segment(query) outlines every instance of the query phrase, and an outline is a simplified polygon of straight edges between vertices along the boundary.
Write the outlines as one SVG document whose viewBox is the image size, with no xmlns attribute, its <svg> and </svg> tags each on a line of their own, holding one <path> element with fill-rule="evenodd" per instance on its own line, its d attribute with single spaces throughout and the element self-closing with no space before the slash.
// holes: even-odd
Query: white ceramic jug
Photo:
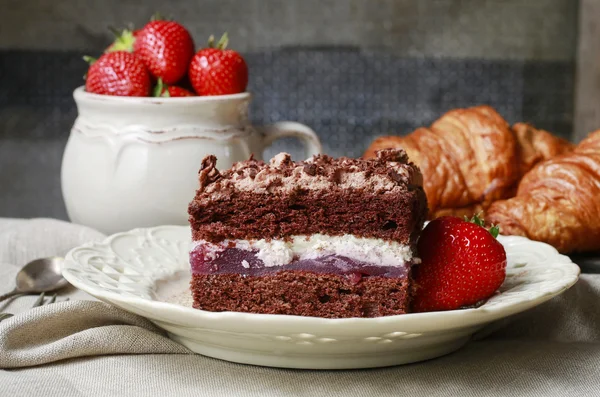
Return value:
<svg viewBox="0 0 600 397">
<path fill-rule="evenodd" d="M 82 87 L 75 89 L 74 96 L 78 111 L 78 116 L 72 128 L 62 161 L 62 190 L 68 214 L 72 222 L 89 226 L 105 233 L 112 233 L 139 227 L 187 223 L 187 207 L 198 186 L 197 174 L 202 160 L 206 155 L 215 154 L 220 169 L 229 168 L 234 162 L 248 159 L 250 155 L 261 158 L 264 149 L 276 139 L 286 136 L 299 137 L 305 145 L 309 157 L 322 151 L 319 139 L 309 127 L 295 122 L 281 122 L 265 127 L 253 127 L 248 120 L 248 108 L 252 96 L 248 93 L 220 96 L 170 98 L 144 98 L 105 96 L 88 93 Z"/>
</svg>

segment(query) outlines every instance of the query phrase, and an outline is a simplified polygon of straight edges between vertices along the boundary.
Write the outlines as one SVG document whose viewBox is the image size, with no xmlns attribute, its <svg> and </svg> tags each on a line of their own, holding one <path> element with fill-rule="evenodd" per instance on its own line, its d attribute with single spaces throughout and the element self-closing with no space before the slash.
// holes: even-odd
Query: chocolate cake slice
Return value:
<svg viewBox="0 0 600 397">
<path fill-rule="evenodd" d="M 188 208 L 194 244 L 189 255 L 192 272 L 191 289 L 195 308 L 211 311 L 233 311 L 340 318 L 347 317 L 373 317 L 406 313 L 409 307 L 411 266 L 419 261 L 415 256 L 416 242 L 426 216 L 427 206 L 420 172 L 401 149 L 378 151 L 376 159 L 364 160 L 319 155 L 303 162 L 293 162 L 288 154 L 282 152 L 268 163 L 252 159 L 234 164 L 231 169 L 221 172 L 216 169 L 216 158 L 210 155 L 204 159 L 199 173 L 200 187 Z"/>
</svg>

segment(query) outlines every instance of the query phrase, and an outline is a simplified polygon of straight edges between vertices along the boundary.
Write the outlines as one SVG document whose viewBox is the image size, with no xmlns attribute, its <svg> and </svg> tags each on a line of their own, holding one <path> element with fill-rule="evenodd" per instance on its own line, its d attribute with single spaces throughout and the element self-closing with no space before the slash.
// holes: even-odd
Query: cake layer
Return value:
<svg viewBox="0 0 600 397">
<path fill-rule="evenodd" d="M 413 250 L 411 246 L 393 241 L 371 238 L 360 238 L 352 235 L 334 236 L 319 234 L 305 236 L 294 236 L 284 239 L 236 240 L 228 240 L 218 243 L 213 243 L 205 241 L 196 241 L 191 253 L 202 254 L 204 262 L 221 255 L 225 249 L 234 247 L 239 250 L 251 251 L 253 256 L 260 260 L 262 266 L 266 267 L 287 265 L 294 260 L 314 259 L 323 256 L 334 255 L 348 257 L 357 261 L 378 266 L 404 266 L 404 264 L 413 262 Z"/>
<path fill-rule="evenodd" d="M 250 251 L 237 248 L 225 248 L 217 253 L 204 251 L 205 246 L 199 246 L 190 253 L 191 274 L 238 274 L 250 276 L 261 276 L 287 270 L 296 270 L 343 275 L 356 282 L 361 281 L 364 276 L 404 277 L 408 274 L 410 267 L 409 263 L 400 262 L 393 266 L 381 266 L 340 255 L 330 254 L 309 258 L 301 258 L 295 257 L 284 264 L 273 266 L 266 266 L 264 261 L 258 256 L 256 251 Z"/>
<path fill-rule="evenodd" d="M 409 162 L 403 149 L 378 151 L 376 159 L 368 160 L 337 158 L 321 155 L 304 162 L 293 162 L 288 154 L 277 155 L 269 164 L 251 159 L 235 164 L 231 169 L 221 172 L 216 169 L 216 157 L 209 156 L 203 160 L 199 176 L 200 186 L 188 209 L 195 245 L 190 253 L 192 272 L 191 290 L 196 308 L 211 311 L 233 311 L 325 317 L 330 318 L 353 317 L 373 317 L 407 313 L 409 307 L 411 266 L 419 260 L 413 255 L 416 242 L 426 216 L 427 204 L 418 167 Z"/>
<path fill-rule="evenodd" d="M 234 191 L 228 196 L 218 200 L 201 203 L 195 202 L 190 208 L 193 239 L 215 242 L 239 239 L 283 238 L 299 234 L 308 234 L 325 233 L 329 235 L 339 235 L 352 234 L 356 236 L 398 241 L 404 244 L 414 244 L 422 224 L 426 209 L 423 193 L 417 190 L 400 195 L 393 194 L 372 196 L 360 191 L 344 191 L 339 189 L 330 191 L 298 191 L 294 194 L 284 196 L 270 195 Z"/>
<path fill-rule="evenodd" d="M 413 246 L 426 216 L 427 206 L 420 173 L 414 164 L 408 162 L 403 150 L 380 151 L 377 160 L 334 159 L 324 155 L 315 157 L 310 161 L 294 163 L 287 154 L 280 154 L 268 164 L 261 161 L 250 160 L 236 164 L 232 169 L 220 173 L 215 167 L 216 159 L 211 156 L 204 159 L 200 173 L 200 187 L 189 207 L 190 221 L 194 240 L 217 242 L 228 240 L 244 240 L 268 238 L 285 238 L 296 235 L 326 234 L 336 236 L 351 234 L 358 237 L 379 238 Z"/>
<path fill-rule="evenodd" d="M 282 314 L 334 318 L 357 317 L 374 317 L 407 313 L 409 308 L 409 276 L 394 278 L 378 276 L 363 277 L 358 283 L 343 275 L 290 270 L 255 277 L 251 277 L 240 274 L 214 274 L 210 275 L 198 274 L 192 275 L 191 288 L 195 308 L 210 311 L 232 311 L 271 314 Z"/>
</svg>

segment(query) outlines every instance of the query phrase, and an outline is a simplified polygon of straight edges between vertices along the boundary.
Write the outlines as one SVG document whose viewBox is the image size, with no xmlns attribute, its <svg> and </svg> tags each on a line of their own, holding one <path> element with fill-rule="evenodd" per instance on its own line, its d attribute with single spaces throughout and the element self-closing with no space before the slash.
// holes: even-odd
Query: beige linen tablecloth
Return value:
<svg viewBox="0 0 600 397">
<path fill-rule="evenodd" d="M 166 338 L 162 332 L 144 319 L 97 301 L 84 293 L 71 288 L 61 293 L 56 304 L 28 310 L 36 297 L 23 297 L 0 304 L 0 311 L 17 314 L 0 325 L 0 396 L 194 396 L 459 396 L 600 396 L 600 275 L 583 275 L 580 281 L 568 292 L 537 308 L 496 325 L 456 353 L 431 361 L 384 369 L 341 371 L 284 370 L 240 365 L 191 354 L 186 349 Z M 83 227 L 48 219 L 28 220 L 0 219 L 0 294 L 12 289 L 16 270 L 29 260 L 43 256 L 63 254 L 72 247 L 89 240 L 102 238 L 102 234 Z"/>
</svg>

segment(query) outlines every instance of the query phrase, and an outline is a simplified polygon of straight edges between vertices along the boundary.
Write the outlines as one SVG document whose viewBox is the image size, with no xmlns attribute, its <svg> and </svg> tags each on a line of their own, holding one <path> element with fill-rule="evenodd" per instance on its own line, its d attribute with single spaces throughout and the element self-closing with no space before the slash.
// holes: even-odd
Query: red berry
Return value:
<svg viewBox="0 0 600 397">
<path fill-rule="evenodd" d="M 507 259 L 504 248 L 489 231 L 479 225 L 451 217 L 443 217 L 432 221 L 424 228 L 418 243 L 418 249 L 422 263 L 415 268 L 414 279 L 416 291 L 413 303 L 413 310 L 419 312 L 447 310 L 453 310 L 472 305 L 489 298 L 501 285 L 505 280 Z"/>
<path fill-rule="evenodd" d="M 194 45 L 193 40 L 189 32 L 179 23 L 172 21 L 155 20 L 146 24 L 137 35 L 134 44 L 134 52 L 142 61 L 154 77 L 161 78 L 166 84 L 173 84 L 182 79 L 187 71 L 190 61 L 194 53 Z"/>
<path fill-rule="evenodd" d="M 86 80 L 86 91 L 93 93 L 105 95 L 126 96 L 148 96 L 151 88 L 151 79 L 149 74 L 142 62 L 131 53 L 123 51 L 117 51 L 104 54 L 97 60 L 92 63 L 88 70 Z"/>
<path fill-rule="evenodd" d="M 194 93 L 182 87 L 178 86 L 170 86 L 166 84 L 159 78 L 153 91 L 153 97 L 180 97 L 195 96 Z"/>
<path fill-rule="evenodd" d="M 184 88 L 176 86 L 170 86 L 165 90 L 168 92 L 168 96 L 171 97 L 178 97 L 195 96 L 195 94 Z M 160 96 L 165 96 L 165 92 L 163 90 L 163 95 Z"/>
<path fill-rule="evenodd" d="M 434 219 L 437 221 L 445 224 L 456 223 L 464 222 L 464 220 L 458 217 L 450 216 L 444 216 Z"/>
<path fill-rule="evenodd" d="M 190 65 L 189 72 L 189 76 L 193 87 L 198 95 L 224 95 L 244 92 L 248 82 L 248 69 L 245 61 L 241 55 L 235 51 L 225 49 L 228 39 L 225 33 L 215 48 L 207 48 L 199 50 L 193 58 Z M 209 42 L 210 47 L 212 44 L 212 36 Z"/>
</svg>

